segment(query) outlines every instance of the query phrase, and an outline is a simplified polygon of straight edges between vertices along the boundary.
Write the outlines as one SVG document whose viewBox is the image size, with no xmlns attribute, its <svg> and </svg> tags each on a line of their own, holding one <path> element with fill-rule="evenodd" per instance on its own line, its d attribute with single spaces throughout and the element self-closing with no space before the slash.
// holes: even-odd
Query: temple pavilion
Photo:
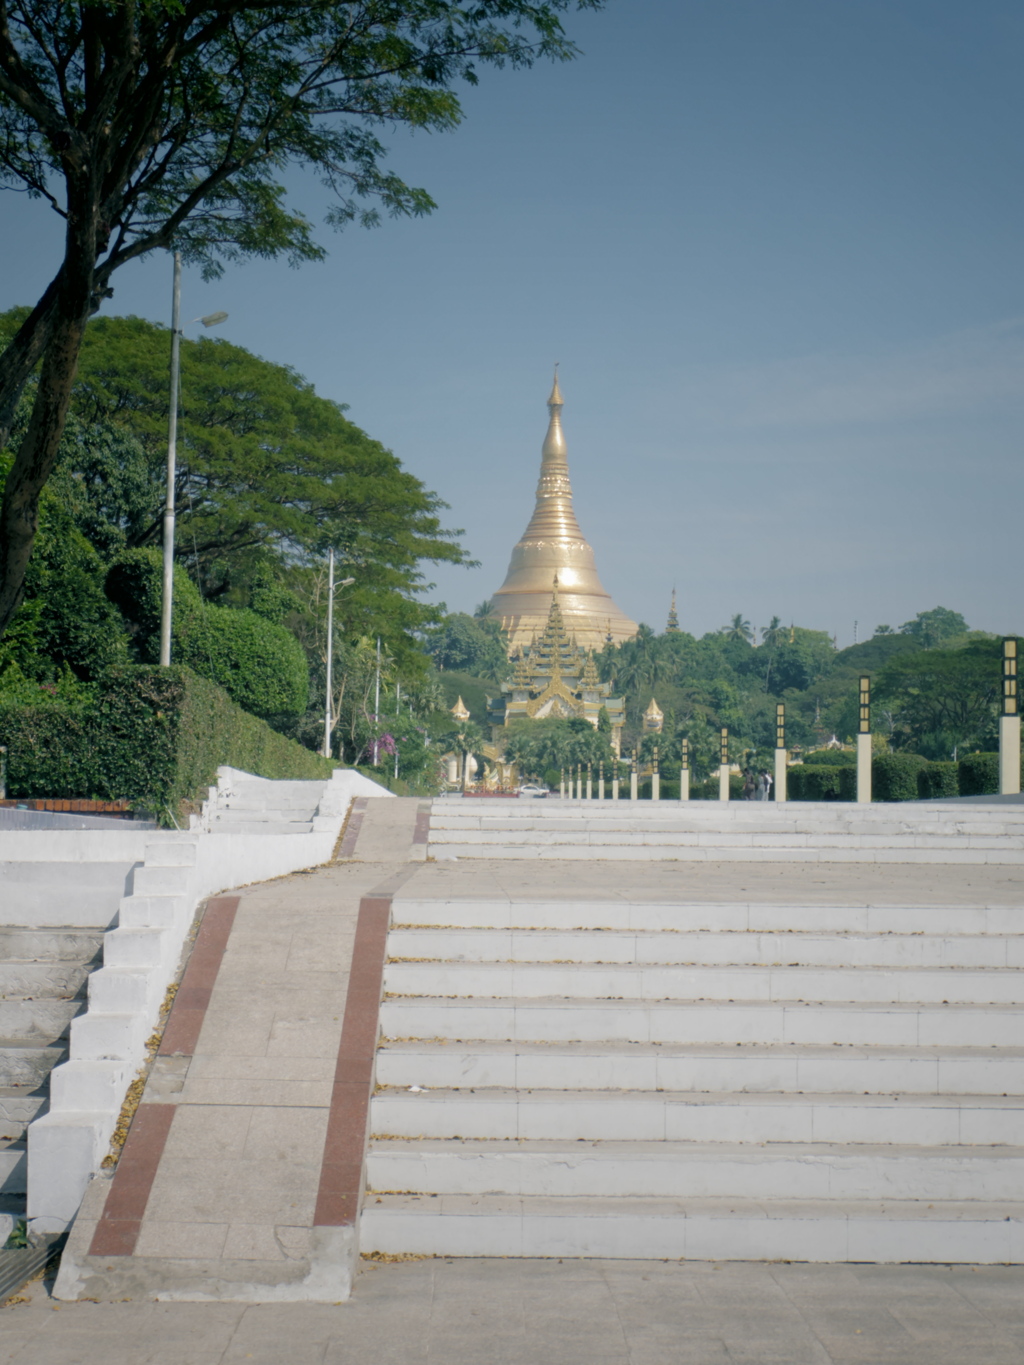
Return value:
<svg viewBox="0 0 1024 1365">
<path fill-rule="evenodd" d="M 502 587 L 494 594 L 490 619 L 498 621 L 507 635 L 509 655 L 512 659 L 547 628 L 552 580 L 557 575 L 561 615 L 568 630 L 584 650 L 599 650 L 608 642 L 619 643 L 635 636 L 638 627 L 613 601 L 598 577 L 593 550 L 582 533 L 574 512 L 565 440 L 561 423 L 563 403 L 556 370 L 553 388 L 548 401 L 549 423 L 544 443 L 534 513 L 522 537 L 513 549 L 509 568 Z"/>
<path fill-rule="evenodd" d="M 621 750 L 621 735 L 625 717 L 624 699 L 610 697 L 611 684 L 600 682 L 592 649 L 585 649 L 568 630 L 559 601 L 560 585 L 556 575 L 544 630 L 525 647 L 516 652 L 514 672 L 510 681 L 502 684 L 502 697 L 488 699 L 489 717 L 493 726 L 506 726 L 518 718 L 539 719 L 548 717 L 585 718 L 596 728 L 602 707 L 607 711 L 611 726 L 610 742 L 617 755 Z M 499 734 L 494 733 L 496 743 L 500 743 Z"/>
</svg>

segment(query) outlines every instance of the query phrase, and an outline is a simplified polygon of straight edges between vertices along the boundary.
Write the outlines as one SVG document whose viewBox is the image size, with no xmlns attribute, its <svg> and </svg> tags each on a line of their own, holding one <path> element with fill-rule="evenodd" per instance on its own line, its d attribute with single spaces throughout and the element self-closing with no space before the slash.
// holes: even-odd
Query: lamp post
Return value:
<svg viewBox="0 0 1024 1365">
<path fill-rule="evenodd" d="M 787 802 L 787 753 L 785 731 L 785 702 L 778 702 L 776 709 L 776 735 L 774 785 L 774 798 L 776 802 Z"/>
<path fill-rule="evenodd" d="M 720 758 L 719 781 L 719 801 L 730 801 L 729 766 L 729 732 L 727 727 L 722 727 L 720 734 Z"/>
<path fill-rule="evenodd" d="M 652 770 L 652 780 L 651 797 L 652 801 L 656 801 L 660 800 L 659 748 L 656 744 L 653 749 Z"/>
<path fill-rule="evenodd" d="M 633 749 L 630 773 L 630 800 L 635 802 L 638 798 L 638 778 L 637 755 L 637 750 Z"/>
<path fill-rule="evenodd" d="M 1002 681 L 1002 702 L 999 729 L 999 773 L 1001 794 L 1017 794 L 1021 791 L 1020 721 L 1017 671 L 1018 661 L 1018 642 L 1016 638 L 1007 637 L 1003 642 Z"/>
<path fill-rule="evenodd" d="M 687 738 L 683 738 L 681 745 L 680 794 L 680 801 L 689 801 L 690 797 L 689 745 Z"/>
<path fill-rule="evenodd" d="M 169 666 L 171 661 L 171 645 L 175 527 L 176 450 L 180 383 L 180 320 L 181 254 L 175 251 L 173 261 L 172 326 L 167 464 L 166 475 L 166 496 L 163 517 L 163 555 L 160 666 Z M 216 312 L 193 320 L 201 322 L 208 328 L 227 320 L 227 312 Z"/>
<path fill-rule="evenodd" d="M 326 758 L 331 756 L 332 711 L 331 697 L 332 693 L 333 635 L 333 608 L 335 585 L 334 578 L 335 556 L 333 546 L 329 552 L 329 573 L 327 610 L 325 716 L 323 755 Z M 342 588 L 354 583 L 355 579 L 350 577 L 343 580 L 337 586 Z"/>
<path fill-rule="evenodd" d="M 859 680 L 859 711 L 857 741 L 857 803 L 868 803 L 872 802 L 872 765 L 871 706 L 871 680 L 869 675 L 862 675 Z"/>
</svg>

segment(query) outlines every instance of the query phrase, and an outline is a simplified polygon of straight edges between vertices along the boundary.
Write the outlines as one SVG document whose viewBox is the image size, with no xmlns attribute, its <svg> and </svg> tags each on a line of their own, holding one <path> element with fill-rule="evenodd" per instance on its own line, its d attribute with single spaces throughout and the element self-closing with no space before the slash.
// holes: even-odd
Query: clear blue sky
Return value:
<svg viewBox="0 0 1024 1365">
<path fill-rule="evenodd" d="M 774 614 L 852 640 L 855 619 L 862 635 L 940 604 L 963 612 L 972 626 L 998 631 L 1024 629 L 1020 584 L 1024 408 L 1024 179 L 1024 6 L 1016 0 L 610 0 L 604 13 L 571 17 L 567 27 L 586 54 L 573 64 L 490 74 L 465 98 L 466 123 L 453 135 L 391 138 L 393 169 L 431 191 L 440 206 L 431 219 L 324 236 L 331 254 L 324 265 L 246 264 L 210 286 L 186 274 L 184 316 L 228 309 L 223 335 L 300 371 L 446 500 L 480 569 L 438 569 L 434 597 L 468 610 L 498 587 L 532 507 L 553 360 L 560 360 L 576 507 L 606 586 L 626 612 L 661 629 L 675 583 L 683 627 L 702 634 L 740 611 L 760 628 Z M 52 271 L 60 232 L 43 207 L 11 194 L 2 200 L 0 306 L 34 301 Z M 109 310 L 168 320 L 170 262 L 155 258 L 121 272 Z M 296 179 L 300 202 L 318 212 L 313 188 Z"/>
</svg>

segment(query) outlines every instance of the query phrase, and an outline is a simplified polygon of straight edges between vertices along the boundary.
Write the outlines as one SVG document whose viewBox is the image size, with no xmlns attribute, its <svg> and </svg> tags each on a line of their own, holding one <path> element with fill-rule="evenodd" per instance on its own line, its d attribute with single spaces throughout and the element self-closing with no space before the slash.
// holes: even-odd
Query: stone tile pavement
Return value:
<svg viewBox="0 0 1024 1365">
<path fill-rule="evenodd" d="M 0 1310 L 0 1365 L 339 1365 L 1024 1365 L 1024 1268 L 753 1264 L 696 1262 L 460 1260 L 428 1260 L 391 1264 L 364 1263 L 352 1297 L 346 1304 L 55 1303 L 41 1281 L 21 1292 L 26 1301 Z"/>
</svg>

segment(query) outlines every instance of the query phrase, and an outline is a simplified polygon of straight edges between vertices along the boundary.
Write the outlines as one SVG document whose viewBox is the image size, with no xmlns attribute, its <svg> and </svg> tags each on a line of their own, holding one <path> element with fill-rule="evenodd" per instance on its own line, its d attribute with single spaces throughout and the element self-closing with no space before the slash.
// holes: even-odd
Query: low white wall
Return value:
<svg viewBox="0 0 1024 1365">
<path fill-rule="evenodd" d="M 141 851 L 142 865 L 135 869 L 133 894 L 121 900 L 118 927 L 105 933 L 103 966 L 89 978 L 87 1010 L 72 1022 L 69 1060 L 51 1073 L 50 1110 L 28 1129 L 28 1217 L 34 1232 L 57 1232 L 66 1228 L 76 1213 L 89 1180 L 104 1159 L 128 1086 L 145 1059 L 145 1044 L 155 1025 L 168 987 L 177 975 L 184 942 L 198 905 L 209 896 L 329 861 L 353 796 L 389 797 L 393 795 L 359 774 L 340 769 L 322 786 L 313 832 L 304 834 L 217 834 L 198 829 L 148 836 Z M 225 791 L 240 777 L 253 784 L 252 776 L 226 771 L 221 775 Z"/>
</svg>

